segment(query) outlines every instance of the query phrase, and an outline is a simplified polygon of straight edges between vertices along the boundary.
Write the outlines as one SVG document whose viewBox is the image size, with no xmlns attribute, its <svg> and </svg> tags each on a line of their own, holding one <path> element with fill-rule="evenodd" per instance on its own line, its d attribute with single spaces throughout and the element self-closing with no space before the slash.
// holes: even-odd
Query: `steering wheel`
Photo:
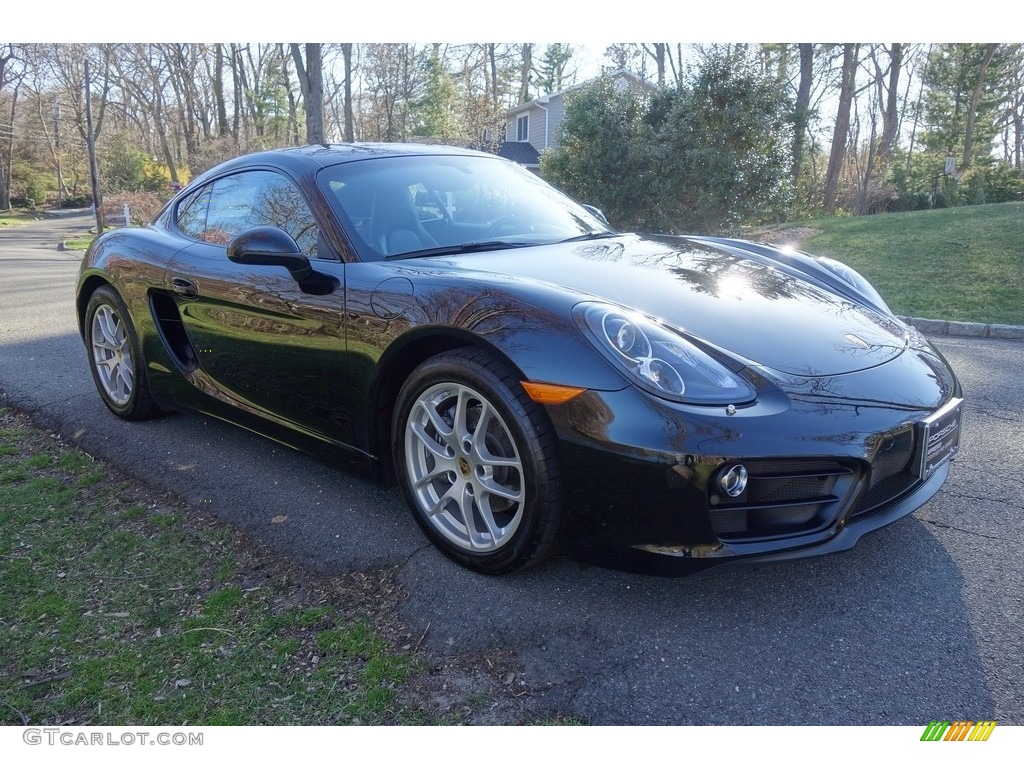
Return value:
<svg viewBox="0 0 1024 768">
<path fill-rule="evenodd" d="M 520 234 L 529 232 L 532 228 L 521 217 L 513 215 L 508 215 L 499 218 L 492 222 L 485 233 L 485 237 L 493 237 L 508 234 Z"/>
</svg>

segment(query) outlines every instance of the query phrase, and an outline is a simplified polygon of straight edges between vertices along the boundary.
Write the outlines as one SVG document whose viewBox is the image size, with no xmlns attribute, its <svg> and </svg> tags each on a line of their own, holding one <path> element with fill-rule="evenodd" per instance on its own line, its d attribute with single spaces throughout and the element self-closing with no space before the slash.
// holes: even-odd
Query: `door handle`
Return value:
<svg viewBox="0 0 1024 768">
<path fill-rule="evenodd" d="M 171 285 L 174 292 L 187 298 L 196 298 L 198 295 L 198 289 L 195 283 L 185 278 L 179 277 L 173 277 L 171 280 Z"/>
</svg>

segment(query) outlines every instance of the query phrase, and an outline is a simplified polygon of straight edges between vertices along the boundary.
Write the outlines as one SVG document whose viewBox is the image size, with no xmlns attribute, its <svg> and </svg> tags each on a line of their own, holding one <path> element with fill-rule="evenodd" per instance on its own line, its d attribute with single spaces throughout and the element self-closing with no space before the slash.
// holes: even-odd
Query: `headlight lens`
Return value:
<svg viewBox="0 0 1024 768">
<path fill-rule="evenodd" d="M 600 351 L 638 386 L 656 395 L 673 401 L 707 405 L 722 405 L 743 403 L 754 399 L 756 393 L 749 384 L 717 360 L 679 335 L 638 314 L 610 305 L 594 302 L 584 302 L 574 307 L 573 314 L 577 323 Z"/>
</svg>

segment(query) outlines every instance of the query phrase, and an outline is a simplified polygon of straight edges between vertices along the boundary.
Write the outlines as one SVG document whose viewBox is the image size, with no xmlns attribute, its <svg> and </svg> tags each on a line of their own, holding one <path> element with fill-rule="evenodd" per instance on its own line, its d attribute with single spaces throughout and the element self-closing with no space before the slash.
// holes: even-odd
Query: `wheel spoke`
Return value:
<svg viewBox="0 0 1024 768">
<path fill-rule="evenodd" d="M 422 399 L 417 403 L 424 412 L 437 434 L 448 443 L 454 434 L 454 428 L 448 425 L 437 411 L 437 403 L 426 399 Z"/>
<path fill-rule="evenodd" d="M 501 538 L 504 530 L 496 523 L 490 505 L 489 500 L 485 497 L 481 497 L 478 502 L 478 509 L 490 536 L 492 542 L 498 542 Z"/>
<path fill-rule="evenodd" d="M 492 477 L 488 477 L 478 478 L 477 482 L 487 493 L 513 501 L 521 502 L 523 499 L 523 493 L 522 488 L 518 489 L 509 488 L 500 484 Z"/>
<path fill-rule="evenodd" d="M 103 367 L 108 375 L 110 375 L 117 363 L 116 357 L 112 356 L 95 360 L 95 363 Z"/>
<path fill-rule="evenodd" d="M 475 451 L 475 459 L 481 464 L 493 467 L 507 467 L 519 469 L 520 465 L 519 459 L 514 458 L 497 456 L 490 452 L 485 447 L 481 446 L 479 450 Z"/>
<path fill-rule="evenodd" d="M 125 396 L 129 395 L 131 392 L 133 384 L 133 371 L 130 364 L 130 361 L 123 361 L 118 370 L 119 378 L 123 383 L 124 387 L 123 388 Z"/>
<path fill-rule="evenodd" d="M 443 465 L 439 462 L 435 465 L 434 469 L 427 472 L 413 483 L 413 488 L 418 489 L 430 484 L 434 481 L 442 478 L 449 472 L 453 470 L 454 463 L 448 461 Z"/>
<path fill-rule="evenodd" d="M 117 320 L 110 308 L 104 307 L 98 312 L 97 316 L 102 334 L 105 341 L 116 349 L 120 348 L 121 345 L 117 337 Z"/>
<path fill-rule="evenodd" d="M 115 400 L 122 401 L 126 396 L 124 389 L 124 382 L 122 372 L 123 368 L 123 364 L 118 364 L 113 369 L 110 375 L 110 382 L 111 394 Z"/>
<path fill-rule="evenodd" d="M 471 485 L 467 483 L 463 486 L 461 495 L 460 506 L 460 510 L 466 530 L 468 542 L 471 548 L 478 549 L 482 549 L 486 548 L 486 544 L 482 540 L 482 533 L 477 530 L 476 517 L 474 513 L 476 506 L 475 499 Z"/>
<path fill-rule="evenodd" d="M 453 500 L 453 496 L 452 491 L 455 486 L 448 488 L 426 512 L 427 516 L 432 518 L 447 510 L 447 506 L 449 501 Z"/>
<path fill-rule="evenodd" d="M 448 447 L 437 442 L 437 440 L 428 434 L 424 426 L 418 423 L 411 426 L 411 430 L 418 439 L 422 447 L 435 457 L 436 461 L 450 462 L 451 458 L 449 454 Z"/>
<path fill-rule="evenodd" d="M 465 442 L 468 439 L 472 441 L 473 435 L 469 430 L 467 419 L 469 407 L 469 401 L 474 398 L 474 393 L 470 390 L 464 387 L 459 388 L 453 423 L 453 427 L 454 433 L 460 444 Z"/>
</svg>

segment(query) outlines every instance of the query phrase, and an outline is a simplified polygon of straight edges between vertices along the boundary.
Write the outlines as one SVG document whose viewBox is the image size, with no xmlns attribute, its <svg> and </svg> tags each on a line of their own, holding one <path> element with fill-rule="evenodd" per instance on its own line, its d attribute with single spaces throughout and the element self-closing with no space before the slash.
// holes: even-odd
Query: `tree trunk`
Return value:
<svg viewBox="0 0 1024 768">
<path fill-rule="evenodd" d="M 496 56 L 496 44 L 492 43 L 487 44 L 487 50 L 490 72 L 492 103 L 495 114 L 499 109 L 499 101 L 498 78 Z"/>
<path fill-rule="evenodd" d="M 354 119 L 352 99 L 352 43 L 342 43 L 341 47 L 343 59 L 344 75 L 344 141 L 349 142 L 354 142 Z"/>
<path fill-rule="evenodd" d="M 893 43 L 890 55 L 890 65 L 881 136 L 879 140 L 877 153 L 879 162 L 884 166 L 891 158 L 899 125 L 898 90 L 903 58 L 903 44 Z"/>
<path fill-rule="evenodd" d="M 224 66 L 224 45 L 219 43 L 215 45 L 215 57 L 213 79 L 213 90 L 217 119 L 218 135 L 222 137 L 227 135 L 230 131 L 227 118 L 224 94 L 223 72 Z"/>
<path fill-rule="evenodd" d="M 11 207 L 10 198 L 10 188 L 11 170 L 13 165 L 14 125 L 15 111 L 18 93 L 18 88 L 14 87 L 9 116 L 9 120 L 6 124 L 10 126 L 10 135 L 6 137 L 0 133 L 0 137 L 7 146 L 0 150 L 0 210 L 6 210 Z M 8 53 L 0 56 L 0 90 L 7 84 L 7 65 L 15 59 L 14 44 L 6 44 Z"/>
<path fill-rule="evenodd" d="M 803 151 L 810 115 L 810 102 L 813 74 L 813 63 L 814 49 L 813 44 L 805 43 L 799 44 L 800 62 L 800 75 L 794 112 L 794 131 L 792 151 L 793 162 L 792 169 L 792 177 L 795 182 L 801 176 Z"/>
<path fill-rule="evenodd" d="M 292 57 L 295 64 L 303 97 L 306 122 L 306 139 L 308 144 L 323 144 L 325 139 L 323 113 L 323 100 L 322 59 L 321 44 L 305 43 L 305 64 L 298 44 L 292 43 L 291 48 Z"/>
<path fill-rule="evenodd" d="M 963 155 L 962 168 L 968 168 L 973 158 L 973 150 L 974 132 L 978 107 L 985 84 L 985 76 L 998 44 L 987 44 L 976 82 L 971 96 L 966 123 L 966 134 Z"/>
<path fill-rule="evenodd" d="M 524 43 L 521 48 L 522 56 L 522 62 L 520 72 L 520 85 L 518 97 L 518 104 L 522 104 L 528 101 L 529 93 L 529 78 L 532 67 L 532 43 Z"/>
<path fill-rule="evenodd" d="M 836 121 L 833 133 L 832 143 L 823 196 L 823 208 L 829 215 L 834 212 L 837 198 L 839 179 L 846 156 L 847 142 L 849 134 L 851 105 L 853 97 L 859 44 L 845 44 L 841 77 L 841 83 Z"/>
<path fill-rule="evenodd" d="M 289 140 L 292 145 L 297 145 L 300 143 L 299 138 L 297 115 L 297 108 L 295 96 L 292 90 L 288 73 L 288 55 L 285 53 L 283 44 L 279 46 L 282 60 L 281 64 L 283 84 L 287 94 L 289 114 L 288 119 L 288 126 Z"/>
<path fill-rule="evenodd" d="M 231 60 L 233 91 L 233 111 L 232 134 L 236 148 L 240 146 L 240 133 L 242 109 L 242 66 L 240 52 L 236 44 L 231 43 Z"/>
</svg>

